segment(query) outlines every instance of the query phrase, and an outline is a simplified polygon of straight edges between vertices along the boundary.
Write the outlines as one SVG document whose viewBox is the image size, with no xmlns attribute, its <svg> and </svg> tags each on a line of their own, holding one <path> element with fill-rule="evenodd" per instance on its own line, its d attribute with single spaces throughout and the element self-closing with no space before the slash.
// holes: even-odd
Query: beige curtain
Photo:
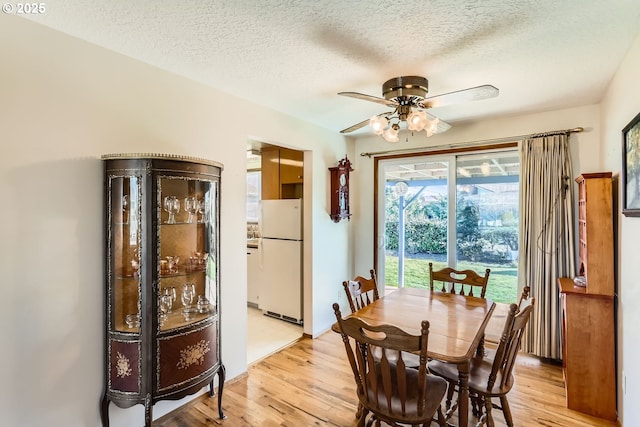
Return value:
<svg viewBox="0 0 640 427">
<path fill-rule="evenodd" d="M 523 339 L 522 350 L 545 358 L 562 359 L 561 338 L 561 310 L 557 285 L 557 277 L 575 277 L 573 201 L 574 183 L 568 141 L 568 133 L 535 135 L 530 138 L 520 142 L 521 166 L 520 233 L 518 283 L 520 289 L 527 284 L 531 287 L 531 293 L 535 300 L 535 305 L 527 332 Z"/>
</svg>

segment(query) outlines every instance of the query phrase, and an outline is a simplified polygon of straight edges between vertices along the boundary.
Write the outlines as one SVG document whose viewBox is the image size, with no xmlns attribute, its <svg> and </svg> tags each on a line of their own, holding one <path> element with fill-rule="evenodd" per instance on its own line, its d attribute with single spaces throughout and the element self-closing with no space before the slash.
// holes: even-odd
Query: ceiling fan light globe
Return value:
<svg viewBox="0 0 640 427">
<path fill-rule="evenodd" d="M 428 125 L 429 121 L 426 112 L 420 110 L 415 113 L 418 115 L 419 119 L 418 131 L 422 130 Z"/>
<path fill-rule="evenodd" d="M 396 126 L 390 127 L 387 129 L 382 133 L 382 137 L 388 142 L 398 142 L 399 140 L 398 133 L 398 129 L 397 124 Z"/>
<path fill-rule="evenodd" d="M 382 135 L 388 125 L 389 122 L 387 118 L 383 116 L 376 116 L 378 115 L 371 117 L 369 121 L 369 125 L 373 131 L 376 135 Z"/>
<path fill-rule="evenodd" d="M 434 118 L 431 120 L 427 120 L 427 124 L 426 124 L 425 128 L 427 132 L 428 136 L 430 136 L 436 133 L 438 129 L 439 118 Z"/>
<path fill-rule="evenodd" d="M 407 119 L 407 128 L 412 131 L 419 131 L 423 130 L 427 122 L 426 114 L 422 111 L 418 110 L 412 110 Z"/>
</svg>

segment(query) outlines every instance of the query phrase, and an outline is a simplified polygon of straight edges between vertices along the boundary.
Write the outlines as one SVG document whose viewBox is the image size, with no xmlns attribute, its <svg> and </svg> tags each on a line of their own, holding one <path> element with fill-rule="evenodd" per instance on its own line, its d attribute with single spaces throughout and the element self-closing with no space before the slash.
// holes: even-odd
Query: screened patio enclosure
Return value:
<svg viewBox="0 0 640 427">
<path fill-rule="evenodd" d="M 421 155 L 379 161 L 379 194 L 384 195 L 378 199 L 379 218 L 378 275 L 383 278 L 386 286 L 428 287 L 428 263 L 433 262 L 435 268 L 450 266 L 459 269 L 471 269 L 483 273 L 485 268 L 491 268 L 490 286 L 492 299 L 498 302 L 516 301 L 518 244 L 519 192 L 519 157 L 517 149 L 458 155 Z"/>
</svg>

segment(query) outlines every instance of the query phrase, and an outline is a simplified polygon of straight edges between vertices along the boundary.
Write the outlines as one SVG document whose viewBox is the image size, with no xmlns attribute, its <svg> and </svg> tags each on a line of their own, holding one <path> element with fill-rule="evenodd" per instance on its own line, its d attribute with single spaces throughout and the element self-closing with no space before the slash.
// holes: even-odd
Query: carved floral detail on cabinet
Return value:
<svg viewBox="0 0 640 427">
<path fill-rule="evenodd" d="M 204 358 L 206 354 L 210 351 L 209 341 L 201 340 L 196 344 L 188 346 L 188 347 L 180 351 L 180 358 L 177 364 L 177 369 L 186 369 L 190 366 L 195 364 L 200 365 L 204 362 Z"/>
<path fill-rule="evenodd" d="M 117 352 L 116 373 L 118 377 L 123 378 L 131 375 L 132 371 L 130 360 L 120 352 Z"/>
</svg>

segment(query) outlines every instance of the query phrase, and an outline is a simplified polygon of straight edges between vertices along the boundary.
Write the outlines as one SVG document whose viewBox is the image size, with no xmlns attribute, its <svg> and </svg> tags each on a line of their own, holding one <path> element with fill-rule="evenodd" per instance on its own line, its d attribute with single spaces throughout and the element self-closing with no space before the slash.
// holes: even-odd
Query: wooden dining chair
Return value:
<svg viewBox="0 0 640 427">
<path fill-rule="evenodd" d="M 532 299 L 530 299 L 530 286 L 524 286 L 518 301 L 517 308 L 517 312 L 531 303 Z M 495 348 L 483 348 L 483 356 L 488 358 L 489 360 L 493 360 L 495 358 L 496 350 Z M 473 415 L 478 415 L 480 412 L 480 406 L 478 401 L 472 401 Z M 452 400 L 454 392 L 454 388 L 450 387 L 448 390 L 447 398 L 448 406 Z"/>
<path fill-rule="evenodd" d="M 434 291 L 434 282 L 441 282 L 441 287 L 440 291 L 461 294 L 459 295 L 477 296 L 481 298 L 485 298 L 486 289 L 490 273 L 490 269 L 486 268 L 484 276 L 479 275 L 478 273 L 472 270 L 458 270 L 448 267 L 438 270 L 433 270 L 433 263 L 429 262 L 429 282 L 431 291 Z"/>
<path fill-rule="evenodd" d="M 370 269 L 370 278 L 366 278 L 359 276 L 352 280 L 343 282 L 343 287 L 345 291 L 350 307 L 352 313 L 360 309 L 374 301 L 379 299 L 378 287 L 376 274 L 374 269 Z"/>
<path fill-rule="evenodd" d="M 518 301 L 517 307 L 518 306 L 517 310 L 518 312 L 524 307 L 531 303 L 530 294 L 530 286 L 524 286 Z M 493 348 L 486 348 L 485 351 L 484 356 L 488 357 L 492 359 L 495 355 L 496 350 Z M 495 313 L 492 317 L 496 317 Z M 451 400 L 451 396 L 449 396 L 449 400 Z"/>
<path fill-rule="evenodd" d="M 513 427 L 513 419 L 507 399 L 507 395 L 514 383 L 513 369 L 520 346 L 525 327 L 530 317 L 535 301 L 534 297 L 521 300 L 520 308 L 514 303 L 510 307 L 498 346 L 492 357 L 485 357 L 477 356 L 472 359 L 468 378 L 470 399 L 474 403 L 474 415 L 480 417 L 476 427 L 484 425 L 495 426 L 492 415 L 492 409 L 501 409 L 508 427 Z M 451 398 L 458 382 L 458 371 L 455 365 L 433 360 L 429 365 L 430 372 L 443 378 L 449 382 L 449 391 L 447 399 L 447 417 L 455 411 L 457 404 L 451 407 Z M 493 403 L 492 399 L 496 397 L 500 399 L 500 405 Z"/>
<path fill-rule="evenodd" d="M 429 283 L 431 292 L 435 290 L 434 282 L 440 282 L 440 287 L 439 291 L 463 295 L 485 298 L 486 290 L 491 269 L 487 268 L 483 277 L 476 272 L 470 269 L 462 270 L 458 270 L 448 267 L 438 270 L 433 270 L 433 263 L 429 261 Z M 481 355 L 485 353 L 484 342 L 484 335 L 478 344 L 477 353 Z"/>
<path fill-rule="evenodd" d="M 373 326 L 356 317 L 343 319 L 338 303 L 334 303 L 333 307 L 340 333 L 344 343 L 348 360 L 352 369 L 357 388 L 357 395 L 359 402 L 357 414 L 357 427 L 364 427 L 368 417 L 368 424 L 384 422 L 395 427 L 403 425 L 428 427 L 436 415 L 440 427 L 447 426 L 441 406 L 448 384 L 444 379 L 428 374 L 427 358 L 429 322 L 425 320 L 421 322 L 421 335 L 412 335 L 395 326 L 386 324 Z M 417 369 L 406 366 L 402 355 L 406 353 L 418 353 L 420 362 Z M 372 355 L 377 352 L 381 353 L 380 359 Z"/>
<path fill-rule="evenodd" d="M 518 310 L 520 310 L 522 306 L 528 304 L 527 300 L 530 300 L 530 286 L 526 285 L 527 286 L 524 286 L 518 302 Z"/>
<path fill-rule="evenodd" d="M 350 307 L 352 313 L 363 308 L 379 298 L 379 294 L 377 285 L 377 278 L 374 268 L 369 271 L 371 276 L 369 279 L 359 276 L 350 281 L 344 281 L 343 285 Z M 408 353 L 404 354 L 404 360 L 407 366 L 415 368 L 419 367 L 419 359 L 417 355 Z M 374 357 L 379 358 L 379 352 L 375 351 Z"/>
</svg>

